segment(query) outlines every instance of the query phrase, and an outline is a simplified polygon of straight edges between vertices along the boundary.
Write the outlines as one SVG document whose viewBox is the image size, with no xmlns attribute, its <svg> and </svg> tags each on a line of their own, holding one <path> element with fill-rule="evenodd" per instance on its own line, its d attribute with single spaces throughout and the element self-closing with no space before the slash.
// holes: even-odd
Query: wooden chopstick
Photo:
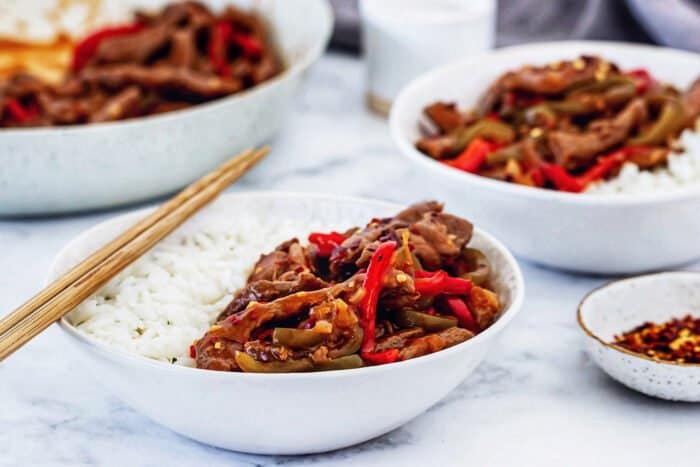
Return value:
<svg viewBox="0 0 700 467">
<path fill-rule="evenodd" d="M 210 201 L 253 166 L 269 152 L 269 148 L 265 147 L 256 151 L 246 151 L 186 188 L 151 214 L 84 260 L 27 302 L 0 321 L 0 362 L 79 304 L 127 266 L 137 259 Z"/>
</svg>

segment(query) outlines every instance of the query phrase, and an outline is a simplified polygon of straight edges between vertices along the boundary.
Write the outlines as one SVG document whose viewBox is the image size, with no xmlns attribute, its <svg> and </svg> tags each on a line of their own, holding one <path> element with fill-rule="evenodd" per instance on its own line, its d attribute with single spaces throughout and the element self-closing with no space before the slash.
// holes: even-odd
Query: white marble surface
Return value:
<svg viewBox="0 0 700 467">
<path fill-rule="evenodd" d="M 596 466 L 629 465 L 697 465 L 696 447 L 699 430 L 700 406 L 659 401 L 629 391 L 603 375 L 584 354 L 574 314 L 579 298 L 606 279 L 567 275 L 522 263 L 528 289 L 525 308 L 502 336 L 500 343 L 478 370 L 437 406 L 398 430 L 354 448 L 309 457 L 275 457 L 251 456 L 210 448 L 171 433 L 121 403 L 81 371 L 57 329 L 51 329 L 0 365 L 0 466 L 143 466 L 352 465 Z M 414 201 L 411 188 L 420 177 L 403 163 L 392 145 L 385 122 L 368 114 L 363 107 L 362 68 L 356 59 L 330 55 L 316 67 L 283 133 L 273 143 L 275 153 L 234 188 L 238 190 L 265 189 L 330 192 L 375 197 L 404 202 Z M 0 221 L 0 313 L 8 312 L 40 288 L 51 259 L 63 244 L 81 231 L 117 213 L 113 212 L 40 220 Z"/>
</svg>

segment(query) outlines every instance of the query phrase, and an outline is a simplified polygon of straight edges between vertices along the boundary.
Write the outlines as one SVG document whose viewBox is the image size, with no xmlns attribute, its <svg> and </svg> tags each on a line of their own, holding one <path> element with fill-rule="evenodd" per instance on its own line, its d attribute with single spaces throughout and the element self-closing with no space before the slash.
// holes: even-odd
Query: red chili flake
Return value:
<svg viewBox="0 0 700 467">
<path fill-rule="evenodd" d="M 679 363 L 700 363 L 700 318 L 693 318 L 690 314 L 682 318 L 675 318 L 660 324 L 647 322 L 629 331 L 615 337 L 613 343 L 623 348 L 652 358 L 656 360 L 671 361 Z"/>
</svg>

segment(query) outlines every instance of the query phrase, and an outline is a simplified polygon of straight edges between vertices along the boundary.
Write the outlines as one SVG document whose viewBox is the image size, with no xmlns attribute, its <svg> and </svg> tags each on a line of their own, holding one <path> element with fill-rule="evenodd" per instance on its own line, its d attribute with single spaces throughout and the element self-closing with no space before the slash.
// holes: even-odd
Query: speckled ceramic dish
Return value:
<svg viewBox="0 0 700 467">
<path fill-rule="evenodd" d="M 674 317 L 700 314 L 700 274 L 689 272 L 670 272 L 641 276 L 615 281 L 594 290 L 581 301 L 578 311 L 578 322 L 584 334 L 586 350 L 592 359 L 610 376 L 628 387 L 648 395 L 669 400 L 693 402 L 700 402 L 700 365 L 658 361 L 644 355 L 632 352 L 612 344 L 614 336 L 630 330 L 647 321 L 662 323 Z"/>
<path fill-rule="evenodd" d="M 333 20 L 331 10 L 326 0 L 205 0 L 216 11 L 228 3 L 256 9 L 267 21 L 286 68 L 280 75 L 246 91 L 179 111 L 116 122 L 73 126 L 0 130 L 0 215 L 33 215 L 95 209 L 139 201 L 172 192 L 211 170 L 227 158 L 248 147 L 258 145 L 267 140 L 279 129 L 309 68 L 324 51 L 332 30 Z M 155 8 L 168 0 L 141 0 L 136 3 Z"/>
</svg>

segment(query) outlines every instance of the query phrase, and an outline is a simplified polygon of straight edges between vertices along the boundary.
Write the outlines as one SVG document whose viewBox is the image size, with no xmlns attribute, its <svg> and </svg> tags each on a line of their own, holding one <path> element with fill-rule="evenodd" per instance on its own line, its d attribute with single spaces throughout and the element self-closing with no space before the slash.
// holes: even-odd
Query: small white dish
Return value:
<svg viewBox="0 0 700 467">
<path fill-rule="evenodd" d="M 392 108 L 390 123 L 393 138 L 404 156 L 421 170 L 423 183 L 412 188 L 419 196 L 443 199 L 459 214 L 472 220 L 501 239 L 518 255 L 538 263 L 567 270 L 603 274 L 630 274 L 672 268 L 700 257 L 700 216 L 700 182 L 695 186 L 672 192 L 621 195 L 574 194 L 527 187 L 489 179 L 450 168 L 419 152 L 414 146 L 420 135 L 418 123 L 425 106 L 439 100 L 457 102 L 461 109 L 471 108 L 493 80 L 504 72 L 526 64 L 544 64 L 585 54 L 599 55 L 617 63 L 625 69 L 646 68 L 657 77 L 685 89 L 700 75 L 700 55 L 666 48 L 607 42 L 578 41 L 535 44 L 501 49 L 488 54 L 463 60 L 438 69 L 418 78 L 403 90 Z"/>
<path fill-rule="evenodd" d="M 614 337 L 630 330 L 646 322 L 662 323 L 675 317 L 679 318 L 689 314 L 697 317 L 700 313 L 700 274 L 692 272 L 668 272 L 634 277 L 611 282 L 589 293 L 581 302 L 578 309 L 578 322 L 583 332 L 586 351 L 596 364 L 614 379 L 630 388 L 651 396 L 674 401 L 700 402 L 700 364 L 659 361 L 612 344 Z"/>
<path fill-rule="evenodd" d="M 263 454 L 305 454 L 332 450 L 363 442 L 397 428 L 431 407 L 474 371 L 494 344 L 497 336 L 520 310 L 524 295 L 523 277 L 515 259 L 500 242 L 477 228 L 471 244 L 485 253 L 493 266 L 492 283 L 504 306 L 502 314 L 492 326 L 468 341 L 424 357 L 381 366 L 328 372 L 276 374 L 258 374 L 208 371 L 156 361 L 111 347 L 79 331 L 64 317 L 59 325 L 84 360 L 84 368 L 118 397 L 150 418 L 174 431 L 204 443 L 232 450 Z M 394 215 L 402 206 L 383 202 L 325 195 L 277 193 L 236 193 L 224 195 L 190 220 L 190 228 L 220 216 L 234 219 L 241 215 L 276 216 L 281 219 L 306 219 L 327 225 L 362 225 L 370 218 Z M 59 253 L 49 273 L 49 280 L 54 279 L 104 243 L 148 213 L 151 209 L 142 209 L 106 221 L 78 236 Z"/>
<path fill-rule="evenodd" d="M 279 75 L 248 90 L 186 109 L 122 121 L 61 127 L 0 129 L 0 216 L 50 214 L 108 207 L 140 201 L 173 192 L 211 170 L 236 153 L 269 140 L 280 128 L 309 69 L 325 50 L 333 25 L 332 12 L 327 0 L 204 0 L 206 4 L 218 11 L 228 3 L 258 11 L 266 20 L 285 65 L 285 70 Z M 154 8 L 165 5 L 167 0 L 134 0 L 132 5 Z"/>
</svg>

